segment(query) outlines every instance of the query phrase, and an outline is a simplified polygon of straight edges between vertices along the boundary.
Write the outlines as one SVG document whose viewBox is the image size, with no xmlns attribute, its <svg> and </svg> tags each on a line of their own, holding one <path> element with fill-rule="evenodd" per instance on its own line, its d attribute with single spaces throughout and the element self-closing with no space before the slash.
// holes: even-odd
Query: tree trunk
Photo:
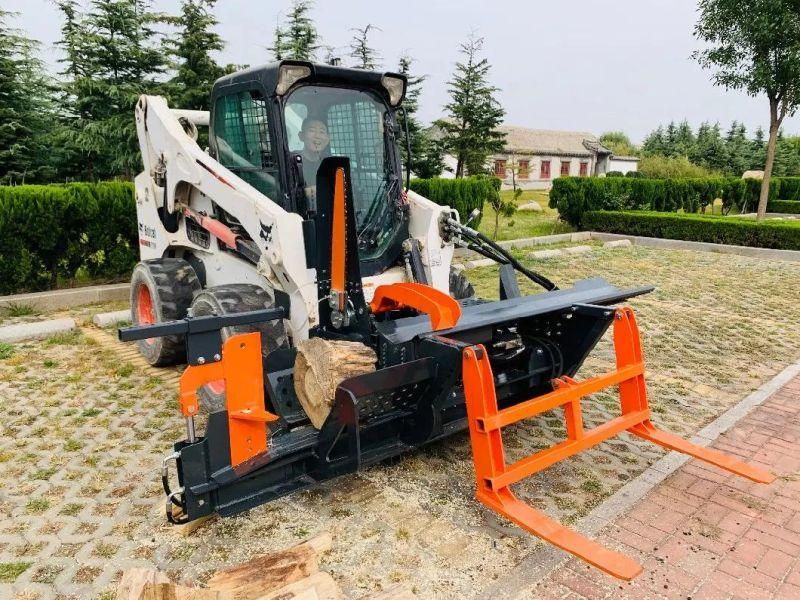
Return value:
<svg viewBox="0 0 800 600">
<path fill-rule="evenodd" d="M 764 173 L 757 210 L 757 220 L 763 220 L 766 214 L 767 206 L 769 198 L 769 191 L 776 150 L 777 137 L 781 120 L 778 114 L 778 102 L 770 98 L 770 124 L 769 135 Z"/>
<path fill-rule="evenodd" d="M 462 178 L 464 175 L 464 165 L 465 161 L 462 155 L 459 154 L 457 161 L 455 176 L 457 178 Z"/>
</svg>

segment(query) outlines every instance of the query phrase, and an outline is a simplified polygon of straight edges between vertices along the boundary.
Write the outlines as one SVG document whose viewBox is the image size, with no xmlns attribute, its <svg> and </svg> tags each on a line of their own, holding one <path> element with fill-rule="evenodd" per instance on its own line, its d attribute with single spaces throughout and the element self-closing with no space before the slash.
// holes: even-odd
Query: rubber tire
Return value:
<svg viewBox="0 0 800 600">
<path fill-rule="evenodd" d="M 451 268 L 449 278 L 449 283 L 450 295 L 457 300 L 472 299 L 475 295 L 475 291 L 472 285 L 462 271 Z"/>
<path fill-rule="evenodd" d="M 138 315 L 139 287 L 146 286 L 150 294 L 155 320 L 161 322 L 185 318 L 195 294 L 200 291 L 201 286 L 195 271 L 186 260 L 175 258 L 163 258 L 143 261 L 138 263 L 132 272 L 130 298 L 132 323 L 138 324 Z M 183 336 L 174 335 L 137 341 L 137 347 L 144 358 L 153 366 L 165 366 L 185 362 L 185 345 Z"/>
<path fill-rule="evenodd" d="M 193 316 L 224 315 L 270 308 L 274 307 L 274 295 L 269 291 L 256 285 L 246 284 L 231 284 L 207 288 L 196 295 L 191 307 Z M 288 337 L 283 321 L 279 320 L 264 323 L 222 328 L 221 333 L 223 342 L 233 335 L 257 331 L 261 332 L 262 355 L 266 356 L 272 350 L 289 347 Z M 198 401 L 202 410 L 209 413 L 221 410 L 225 407 L 225 393 L 212 390 L 209 386 L 202 386 L 198 392 Z"/>
</svg>

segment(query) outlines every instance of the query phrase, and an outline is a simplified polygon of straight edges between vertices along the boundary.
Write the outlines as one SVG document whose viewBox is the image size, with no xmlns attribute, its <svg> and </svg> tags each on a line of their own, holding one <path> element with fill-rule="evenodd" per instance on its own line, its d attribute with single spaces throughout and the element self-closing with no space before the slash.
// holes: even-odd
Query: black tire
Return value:
<svg viewBox="0 0 800 600">
<path fill-rule="evenodd" d="M 256 285 L 246 284 L 229 284 L 205 289 L 195 296 L 191 308 L 193 316 L 215 315 L 225 315 L 274 307 L 274 295 L 269 291 Z M 288 347 L 288 337 L 282 320 L 257 324 L 222 328 L 221 333 L 223 342 L 233 335 L 257 331 L 261 332 L 262 352 L 264 356 L 275 349 Z M 202 410 L 209 413 L 224 409 L 224 390 L 210 386 L 203 386 L 198 392 L 198 400 Z"/>
<path fill-rule="evenodd" d="M 142 261 L 135 266 L 131 279 L 131 315 L 133 324 L 143 324 L 181 319 L 186 316 L 194 296 L 201 288 L 197 275 L 189 263 L 181 259 L 173 258 L 164 258 Z M 185 361 L 185 346 L 183 336 L 175 335 L 138 341 L 137 346 L 140 352 L 152 366 L 167 366 Z"/>
<path fill-rule="evenodd" d="M 451 268 L 449 279 L 449 283 L 450 295 L 457 300 L 469 299 L 475 297 L 475 292 L 473 287 L 466 277 L 463 271 L 461 271 Z"/>
</svg>

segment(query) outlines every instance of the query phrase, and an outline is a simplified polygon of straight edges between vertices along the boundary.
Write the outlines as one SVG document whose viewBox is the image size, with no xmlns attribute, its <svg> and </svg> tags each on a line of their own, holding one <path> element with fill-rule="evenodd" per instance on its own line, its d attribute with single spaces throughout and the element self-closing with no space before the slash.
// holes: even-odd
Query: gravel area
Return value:
<svg viewBox="0 0 800 600">
<path fill-rule="evenodd" d="M 88 329 L 39 342 L 16 345 L 0 357 L 0 582 L 0 597 L 40 598 L 111 598 L 114 582 L 125 567 L 154 564 L 185 584 L 201 582 L 219 567 L 297 542 L 324 529 L 333 533 L 334 549 L 321 563 L 353 598 L 399 581 L 426 598 L 470 598 L 518 564 L 539 542 L 476 504 L 468 437 L 463 433 L 393 461 L 255 509 L 238 517 L 212 520 L 186 538 L 165 525 L 158 469 L 162 455 L 184 434 L 176 403 L 175 372 L 144 368 L 131 350 L 114 343 L 109 333 Z M 800 317 L 795 290 L 800 289 L 800 264 L 767 261 L 735 256 L 641 248 L 605 249 L 595 246 L 586 254 L 537 262 L 519 257 L 562 285 L 597 274 L 619 285 L 655 284 L 656 293 L 632 300 L 643 334 L 654 420 L 679 434 L 690 435 L 800 356 Z M 623 436 L 514 486 L 519 495 L 566 523 L 574 521 L 662 455 L 656 448 Z M 550 413 L 508 429 L 505 437 L 510 453 L 521 455 L 550 444 L 565 434 L 560 413 Z M 600 422 L 616 411 L 614 394 L 600 394 L 584 402 L 587 423 Z M 613 358 L 610 339 L 603 340 L 580 375 L 587 375 L 609 367 Z M 497 295 L 494 268 L 467 271 L 482 296 Z M 97 309 L 61 312 L 87 322 Z"/>
</svg>

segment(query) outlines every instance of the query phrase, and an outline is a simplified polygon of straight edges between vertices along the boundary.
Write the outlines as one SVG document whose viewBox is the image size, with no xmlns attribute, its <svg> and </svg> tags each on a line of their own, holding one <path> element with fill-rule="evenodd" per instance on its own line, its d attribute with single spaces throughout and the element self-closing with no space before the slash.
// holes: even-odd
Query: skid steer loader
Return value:
<svg viewBox="0 0 800 600">
<path fill-rule="evenodd" d="M 772 475 L 657 429 L 650 421 L 641 344 L 633 311 L 617 303 L 652 290 L 649 286 L 621 290 L 601 279 L 588 279 L 564 290 L 518 262 L 510 253 L 464 223 L 454 209 L 433 203 L 404 186 L 398 142 L 406 81 L 402 75 L 362 71 L 298 61 L 284 61 L 227 75 L 213 84 L 211 113 L 170 109 L 162 97 L 141 96 L 135 115 L 144 168 L 135 181 L 141 261 L 133 271 L 131 293 L 133 326 L 119 331 L 122 341 L 135 341 L 152 365 L 188 362 L 180 381 L 180 405 L 188 433 L 165 459 L 162 473 L 170 522 L 186 522 L 215 512 L 228 516 L 468 429 L 475 466 L 478 499 L 519 526 L 617 577 L 629 580 L 642 570 L 635 561 L 567 529 L 513 495 L 510 485 L 624 431 L 760 482 L 772 481 Z M 343 380 L 336 389 L 330 412 L 320 428 L 313 426 L 298 400 L 292 379 L 298 344 L 311 337 L 361 342 L 376 351 L 375 371 Z M 562 407 L 567 431 L 565 441 L 511 464 L 506 463 L 501 432 L 509 424 Z M 499 301 L 482 301 L 451 264 L 458 245 L 499 263 Z M 621 413 L 609 422 L 589 430 L 582 425 L 581 399 L 610 386 L 619 387 Z M 575 379 L 579 367 L 612 323 L 617 365 L 610 373 L 582 380 Z M 542 294 L 521 295 L 518 275 L 543 287 Z M 197 146 L 198 126 L 209 127 L 209 150 Z M 202 435 L 194 424 L 204 405 L 208 414 Z"/>
</svg>

